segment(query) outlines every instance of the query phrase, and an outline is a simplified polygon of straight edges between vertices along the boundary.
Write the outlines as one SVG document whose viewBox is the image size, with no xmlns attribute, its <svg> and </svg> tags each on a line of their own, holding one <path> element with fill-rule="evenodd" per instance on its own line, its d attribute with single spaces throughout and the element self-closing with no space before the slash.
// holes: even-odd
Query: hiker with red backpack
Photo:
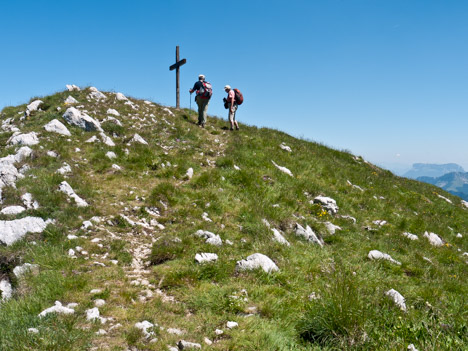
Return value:
<svg viewBox="0 0 468 351">
<path fill-rule="evenodd" d="M 191 95 L 194 92 L 196 92 L 195 100 L 198 106 L 198 125 L 204 128 L 206 123 L 207 115 L 207 111 L 209 102 L 212 95 L 212 87 L 210 83 L 205 81 L 205 76 L 202 74 L 199 75 L 199 80 L 194 84 L 193 88 L 189 90 Z"/>
<path fill-rule="evenodd" d="M 225 92 L 228 93 L 227 98 L 224 98 L 225 108 L 228 109 L 229 113 L 230 130 L 234 130 L 234 125 L 237 131 L 239 130 L 239 126 L 236 120 L 236 113 L 238 106 L 243 103 L 243 96 L 239 89 L 231 89 L 230 85 L 226 85 L 224 88 Z"/>
</svg>

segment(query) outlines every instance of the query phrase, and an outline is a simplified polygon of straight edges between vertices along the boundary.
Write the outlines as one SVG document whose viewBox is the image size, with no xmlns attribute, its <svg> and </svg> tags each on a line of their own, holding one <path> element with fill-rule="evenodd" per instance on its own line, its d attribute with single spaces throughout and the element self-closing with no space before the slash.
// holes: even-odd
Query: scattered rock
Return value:
<svg viewBox="0 0 468 351">
<path fill-rule="evenodd" d="M 163 111 L 167 113 L 172 116 L 176 116 L 175 115 L 172 111 L 167 108 L 163 108 Z"/>
<path fill-rule="evenodd" d="M 66 104 L 74 104 L 79 102 L 74 98 L 72 96 L 68 96 L 66 100 L 63 102 Z"/>
<path fill-rule="evenodd" d="M 44 102 L 40 100 L 36 100 L 27 105 L 27 106 L 25 114 L 26 116 L 30 116 L 30 113 L 34 111 L 37 111 L 39 107 L 39 106 Z"/>
<path fill-rule="evenodd" d="M 57 301 L 56 301 L 54 306 L 51 307 L 46 309 L 39 314 L 39 317 L 43 317 L 50 313 L 70 314 L 74 314 L 75 310 L 72 308 L 64 307 L 61 302 Z"/>
<path fill-rule="evenodd" d="M 181 330 L 176 328 L 168 328 L 167 331 L 167 333 L 174 335 L 179 335 L 179 336 L 184 334 L 184 331 Z"/>
<path fill-rule="evenodd" d="M 70 198 L 74 199 L 77 206 L 80 207 L 84 207 L 88 206 L 87 202 L 78 196 L 71 187 L 66 181 L 63 181 L 60 185 L 59 190 L 64 193 Z"/>
<path fill-rule="evenodd" d="M 68 124 L 79 127 L 86 131 L 98 131 L 102 132 L 103 131 L 99 122 L 88 115 L 84 113 L 73 107 L 69 107 L 66 111 L 62 117 L 66 120 Z"/>
<path fill-rule="evenodd" d="M 374 220 L 372 223 L 379 226 L 383 226 L 383 225 L 387 224 L 387 221 L 383 220 Z"/>
<path fill-rule="evenodd" d="M 451 204 L 452 204 L 452 201 L 449 199 L 439 194 L 437 194 L 438 197 Z"/>
<path fill-rule="evenodd" d="M 86 319 L 91 321 L 96 320 L 98 320 L 100 317 L 100 313 L 98 308 L 96 307 L 86 310 Z"/>
<path fill-rule="evenodd" d="M 412 240 L 418 240 L 418 236 L 408 232 L 404 232 L 403 235 L 404 236 L 409 239 Z"/>
<path fill-rule="evenodd" d="M 288 152 L 292 152 L 292 149 L 283 142 L 282 142 L 279 147 L 283 150 L 287 151 Z"/>
<path fill-rule="evenodd" d="M 115 144 L 111 138 L 109 136 L 105 135 L 106 134 L 102 132 L 101 131 L 100 136 L 104 144 L 108 146 L 113 147 L 115 146 Z"/>
<path fill-rule="evenodd" d="M 295 232 L 296 236 L 298 236 L 310 242 L 316 243 L 317 244 L 321 247 L 325 246 L 324 245 L 324 242 L 322 238 L 315 234 L 311 228 L 307 225 L 305 229 L 300 225 L 301 224 L 296 223 L 295 228 Z"/>
<path fill-rule="evenodd" d="M 49 157 L 53 157 L 54 158 L 58 157 L 58 154 L 56 152 L 52 151 L 48 151 L 47 154 Z"/>
<path fill-rule="evenodd" d="M 335 200 L 329 197 L 319 196 L 318 196 L 311 202 L 316 203 L 318 203 L 319 204 L 329 212 L 333 214 L 335 214 L 338 212 L 339 208 L 337 205 Z"/>
<path fill-rule="evenodd" d="M 343 229 L 339 226 L 332 224 L 334 223 L 329 222 L 325 222 L 324 224 L 326 228 L 331 235 L 334 235 L 336 231 L 337 230 L 341 230 Z"/>
<path fill-rule="evenodd" d="M 88 98 L 98 100 L 104 100 L 108 98 L 96 88 L 95 87 L 91 87 L 88 89 L 92 92 L 88 95 Z"/>
<path fill-rule="evenodd" d="M 131 143 L 135 143 L 133 142 L 139 143 L 144 145 L 148 145 L 148 144 L 139 134 L 135 133 L 133 137 L 130 142 Z"/>
<path fill-rule="evenodd" d="M 39 330 L 35 328 L 28 328 L 28 332 L 34 334 L 38 334 L 39 332 Z"/>
<path fill-rule="evenodd" d="M 462 200 L 461 202 L 462 206 L 465 206 L 463 207 L 468 208 L 468 201 Z"/>
<path fill-rule="evenodd" d="M 92 136 L 92 137 L 86 140 L 85 143 L 93 143 L 97 141 L 98 141 L 100 140 L 96 137 L 98 136 Z"/>
<path fill-rule="evenodd" d="M 371 250 L 368 255 L 368 258 L 372 260 L 379 260 L 381 259 L 386 260 L 398 265 L 401 265 L 401 262 L 395 260 L 389 255 L 381 252 L 377 250 Z"/>
<path fill-rule="evenodd" d="M 38 271 L 39 267 L 39 266 L 35 264 L 25 263 L 24 264 L 20 266 L 16 266 L 13 270 L 13 274 L 18 278 L 27 273 L 33 271 Z"/>
<path fill-rule="evenodd" d="M 423 236 L 427 238 L 431 245 L 438 247 L 442 246 L 444 245 L 444 241 L 436 234 L 434 233 L 430 233 L 426 231 Z"/>
<path fill-rule="evenodd" d="M 70 165 L 65 162 L 64 162 L 62 166 L 62 167 L 57 170 L 57 173 L 64 175 L 72 173 L 72 170 Z"/>
<path fill-rule="evenodd" d="M 228 327 L 226 328 L 232 329 L 238 327 L 238 323 L 233 321 L 228 321 L 226 325 Z"/>
<path fill-rule="evenodd" d="M 459 232 L 456 236 L 456 238 L 463 238 L 463 235 L 460 233 Z"/>
<path fill-rule="evenodd" d="M 8 140 L 8 144 L 11 145 L 21 145 L 30 146 L 35 145 L 39 143 L 39 140 L 37 134 L 38 133 L 32 132 L 25 134 L 13 134 L 13 136 Z"/>
<path fill-rule="evenodd" d="M 222 240 L 220 237 L 220 236 L 208 231 L 199 230 L 194 234 L 197 236 L 206 239 L 206 243 L 216 246 L 221 246 L 222 244 Z"/>
<path fill-rule="evenodd" d="M 406 306 L 404 297 L 397 291 L 393 289 L 389 289 L 385 294 L 387 296 L 398 306 L 401 310 L 406 312 Z"/>
<path fill-rule="evenodd" d="M 237 270 L 253 270 L 261 268 L 267 273 L 279 271 L 279 269 L 275 263 L 267 256 L 260 253 L 256 253 L 249 256 L 245 259 L 237 262 L 236 267 Z"/>
<path fill-rule="evenodd" d="M 13 290 L 10 283 L 7 279 L 4 279 L 0 281 L 0 295 L 1 299 L 0 301 L 5 301 L 9 300 L 12 296 Z"/>
<path fill-rule="evenodd" d="M 142 330 L 143 333 L 146 338 L 149 338 L 154 335 L 154 331 L 148 331 L 148 329 L 150 329 L 154 327 L 155 325 L 152 323 L 148 321 L 145 320 L 141 322 L 137 322 L 135 325 L 136 328 Z"/>
<path fill-rule="evenodd" d="M 278 242 L 287 246 L 290 246 L 290 244 L 277 229 L 274 228 L 270 230 L 272 230 L 273 234 L 274 235 L 273 240 Z"/>
<path fill-rule="evenodd" d="M 178 345 L 179 350 L 192 349 L 201 349 L 201 345 L 197 343 L 189 342 L 184 340 L 180 340 L 177 345 Z"/>
<path fill-rule="evenodd" d="M 116 95 L 116 99 L 120 101 L 128 101 L 128 98 L 123 94 L 119 92 L 114 95 Z"/>
<path fill-rule="evenodd" d="M 25 208 L 21 206 L 8 206 L 1 210 L 0 213 L 4 215 L 16 215 L 26 211 L 26 208 Z"/>
<path fill-rule="evenodd" d="M 186 173 L 185 176 L 186 178 L 191 179 L 193 176 L 194 172 L 193 168 L 189 168 Z"/>
<path fill-rule="evenodd" d="M 117 110 L 113 109 L 108 108 L 110 109 L 107 110 L 107 114 L 109 115 L 120 116 L 120 114 Z"/>
<path fill-rule="evenodd" d="M 42 218 L 34 217 L 27 217 L 23 218 L 10 221 L 0 221 L 0 241 L 8 246 L 19 240 L 23 237 L 28 233 L 40 233 L 46 228 L 47 224 Z"/>
<path fill-rule="evenodd" d="M 273 161 L 271 161 L 277 169 L 278 169 L 282 172 L 292 177 L 294 177 L 292 172 L 287 168 L 282 166 L 280 166 Z"/>
<path fill-rule="evenodd" d="M 113 169 L 117 171 L 120 171 L 122 169 L 119 165 L 115 164 L 113 164 L 112 166 L 112 170 Z"/>
<path fill-rule="evenodd" d="M 209 262 L 213 262 L 218 260 L 218 255 L 213 253 L 204 253 L 198 254 L 198 252 L 195 256 L 195 261 L 200 264 Z"/>
<path fill-rule="evenodd" d="M 32 194 L 28 193 L 26 193 L 21 196 L 24 206 L 28 209 L 38 209 L 39 207 L 39 203 L 38 205 L 37 201 L 33 200 Z"/>
<path fill-rule="evenodd" d="M 80 88 L 78 86 L 74 85 L 66 85 L 67 90 L 70 91 L 80 91 Z"/>
<path fill-rule="evenodd" d="M 106 153 L 106 157 L 110 158 L 108 159 L 113 159 L 117 158 L 117 156 L 113 151 L 109 151 Z"/>
<path fill-rule="evenodd" d="M 59 134 L 67 136 L 71 136 L 71 134 L 64 124 L 59 121 L 60 120 L 54 119 L 44 126 L 44 129 L 49 132 L 53 132 Z"/>
</svg>

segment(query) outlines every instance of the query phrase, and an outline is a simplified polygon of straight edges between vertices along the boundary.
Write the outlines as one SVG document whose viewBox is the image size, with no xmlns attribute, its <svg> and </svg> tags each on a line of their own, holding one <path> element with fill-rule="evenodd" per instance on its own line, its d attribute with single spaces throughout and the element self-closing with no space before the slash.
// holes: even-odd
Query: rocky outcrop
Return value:
<svg viewBox="0 0 468 351">
<path fill-rule="evenodd" d="M 279 269 L 275 263 L 267 256 L 260 253 L 255 253 L 255 254 L 248 256 L 246 259 L 238 261 L 236 264 L 236 269 L 241 271 L 248 270 L 254 270 L 260 268 L 264 271 L 268 273 L 279 271 Z"/>
<path fill-rule="evenodd" d="M 77 126 L 86 131 L 98 131 L 102 132 L 103 131 L 99 122 L 88 115 L 80 111 L 74 107 L 69 107 L 66 111 L 63 116 L 63 117 L 67 123 L 73 126 Z"/>
</svg>

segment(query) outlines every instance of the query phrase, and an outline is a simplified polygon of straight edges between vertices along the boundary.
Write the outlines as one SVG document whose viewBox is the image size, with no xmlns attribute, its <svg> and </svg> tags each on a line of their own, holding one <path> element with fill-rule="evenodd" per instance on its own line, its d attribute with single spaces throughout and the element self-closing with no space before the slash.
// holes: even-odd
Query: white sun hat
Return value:
<svg viewBox="0 0 468 351">
<path fill-rule="evenodd" d="M 224 88 L 224 90 L 229 89 L 227 90 L 231 90 L 231 86 L 230 85 L 226 85 Z"/>
</svg>

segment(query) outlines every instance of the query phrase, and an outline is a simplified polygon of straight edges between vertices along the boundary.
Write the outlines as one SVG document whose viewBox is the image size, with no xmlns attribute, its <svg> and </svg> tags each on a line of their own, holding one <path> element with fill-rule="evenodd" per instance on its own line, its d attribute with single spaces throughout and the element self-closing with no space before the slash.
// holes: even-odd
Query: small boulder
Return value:
<svg viewBox="0 0 468 351">
<path fill-rule="evenodd" d="M 218 260 L 218 255 L 213 253 L 200 253 L 202 254 L 197 253 L 195 256 L 195 261 L 200 264 L 204 263 L 213 262 Z"/>
<path fill-rule="evenodd" d="M 260 268 L 267 273 L 279 271 L 279 269 L 275 263 L 267 256 L 260 253 L 256 253 L 249 256 L 245 259 L 237 262 L 236 265 L 236 269 L 241 271 L 246 270 L 254 270 Z"/>
<path fill-rule="evenodd" d="M 434 246 L 439 247 L 444 245 L 444 241 L 436 234 L 434 233 L 430 233 L 426 231 L 423 236 L 427 238 L 430 244 Z"/>
<path fill-rule="evenodd" d="M 296 236 L 298 236 L 310 242 L 317 244 L 321 247 L 323 247 L 324 243 L 323 239 L 313 232 L 313 230 L 307 225 L 305 229 L 300 225 L 301 224 L 296 223 L 295 228 L 295 232 Z"/>
<path fill-rule="evenodd" d="M 107 110 L 107 114 L 109 115 L 120 116 L 120 114 L 117 110 L 113 109 L 108 108 L 110 109 Z"/>
<path fill-rule="evenodd" d="M 338 212 L 339 208 L 337 205 L 335 200 L 329 197 L 321 196 L 316 196 L 318 197 L 314 198 L 313 203 L 317 203 L 319 204 L 329 212 L 334 215 Z"/>
<path fill-rule="evenodd" d="M 144 145 L 148 145 L 148 143 L 138 134 L 136 132 L 130 142 L 131 143 L 139 143 Z"/>
<path fill-rule="evenodd" d="M 98 131 L 103 132 L 102 128 L 99 122 L 88 115 L 84 113 L 73 107 L 69 107 L 66 111 L 63 116 L 67 123 L 74 126 L 77 126 L 86 131 Z"/>
<path fill-rule="evenodd" d="M 177 345 L 178 345 L 179 350 L 194 349 L 201 349 L 201 345 L 197 343 L 189 342 L 184 340 L 180 340 Z"/>
<path fill-rule="evenodd" d="M 290 244 L 277 229 L 273 228 L 274 229 L 271 229 L 273 233 L 273 240 L 276 241 L 281 244 L 288 246 L 290 246 Z"/>
<path fill-rule="evenodd" d="M 292 177 L 294 177 L 293 173 L 287 168 L 282 166 L 280 166 L 273 161 L 271 161 L 275 167 L 281 171 L 282 172 Z"/>
<path fill-rule="evenodd" d="M 395 260 L 389 255 L 381 252 L 377 250 L 371 250 L 368 255 L 368 258 L 372 260 L 379 260 L 383 259 L 398 265 L 401 265 L 401 262 Z"/>
<path fill-rule="evenodd" d="M 2 279 L 4 280 L 0 280 L 0 297 L 1 297 L 0 301 L 6 301 L 10 299 L 12 297 L 13 291 L 12 287 L 10 283 L 7 279 Z"/>
<path fill-rule="evenodd" d="M 384 294 L 390 298 L 402 311 L 406 312 L 406 308 L 405 299 L 399 292 L 393 289 L 390 289 Z"/>
<path fill-rule="evenodd" d="M 408 232 L 404 232 L 403 235 L 404 236 L 409 239 L 415 241 L 413 240 L 418 240 L 418 236 L 414 234 Z"/>
<path fill-rule="evenodd" d="M 25 134 L 13 134 L 13 136 L 8 140 L 8 144 L 11 145 L 23 145 L 30 146 L 35 145 L 39 143 L 39 140 L 37 134 L 38 133 L 32 132 Z"/>
<path fill-rule="evenodd" d="M 25 208 L 21 206 L 10 206 L 3 208 L 0 212 L 1 214 L 6 215 L 16 215 L 26 211 L 26 208 Z"/>
<path fill-rule="evenodd" d="M 74 98 L 72 96 L 68 96 L 66 100 L 63 102 L 66 104 L 75 104 L 79 102 Z"/>
<path fill-rule="evenodd" d="M 80 88 L 78 86 L 74 85 L 66 85 L 67 90 L 71 92 L 72 91 L 80 91 Z"/>
<path fill-rule="evenodd" d="M 39 317 L 43 317 L 50 313 L 69 314 L 74 314 L 75 310 L 72 308 L 70 308 L 63 306 L 61 302 L 57 301 L 56 301 L 54 306 L 53 306 L 42 311 L 39 315 Z"/>
<path fill-rule="evenodd" d="M 10 221 L 0 221 L 0 241 L 8 246 L 21 239 L 28 233 L 40 233 L 47 227 L 47 223 L 42 218 L 34 217 L 26 217 Z"/>
<path fill-rule="evenodd" d="M 65 125 L 58 120 L 56 119 L 54 119 L 44 126 L 44 129 L 49 132 L 53 132 L 59 134 L 67 136 L 71 136 L 71 134 L 69 130 L 67 129 Z"/>
<path fill-rule="evenodd" d="M 222 240 L 219 235 L 213 233 L 208 231 L 199 230 L 194 234 L 197 236 L 206 239 L 205 243 L 210 244 L 216 246 L 221 246 L 222 244 Z"/>
<path fill-rule="evenodd" d="M 84 207 L 88 206 L 87 202 L 78 196 L 71 187 L 66 181 L 63 181 L 60 185 L 59 190 L 64 193 L 70 198 L 74 199 L 77 206 L 80 207 Z"/>
</svg>

